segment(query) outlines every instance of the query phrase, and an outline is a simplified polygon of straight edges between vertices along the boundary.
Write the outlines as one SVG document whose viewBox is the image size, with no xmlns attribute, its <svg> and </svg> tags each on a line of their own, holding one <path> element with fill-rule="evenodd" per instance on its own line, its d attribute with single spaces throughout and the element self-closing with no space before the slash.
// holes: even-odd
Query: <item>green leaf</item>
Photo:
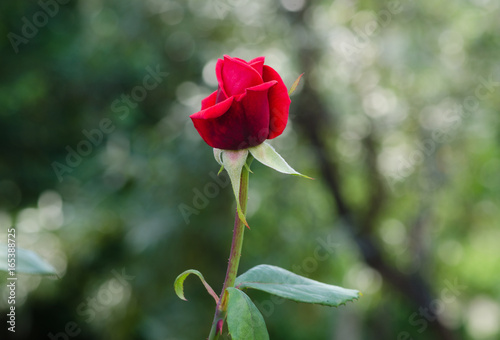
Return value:
<svg viewBox="0 0 500 340">
<path fill-rule="evenodd" d="M 53 275 L 57 275 L 56 271 L 53 267 L 38 256 L 35 252 L 18 247 L 15 247 L 15 253 L 9 253 L 8 251 L 9 247 L 5 244 L 0 244 L 0 252 L 1 256 L 0 265 L 0 271 L 4 271 L 8 272 L 12 269 L 8 265 L 8 259 L 15 258 L 15 272 L 22 273 L 30 274 Z M 15 257 L 8 257 L 7 253 L 8 254 L 15 254 Z"/>
<path fill-rule="evenodd" d="M 289 96 L 295 91 L 304 73 L 303 73 L 298 76 L 298 77 L 294 82 L 291 87 L 288 93 Z"/>
<path fill-rule="evenodd" d="M 241 289 L 246 288 L 251 288 L 259 290 L 288 299 L 299 302 L 318 304 L 335 307 L 358 298 L 361 294 L 359 291 L 326 284 L 300 276 L 279 267 L 268 265 L 260 265 L 253 268 L 241 275 L 236 279 L 235 286 Z"/>
<path fill-rule="evenodd" d="M 190 274 L 194 274 L 198 276 L 209 294 L 215 299 L 216 303 L 218 303 L 219 299 L 217 295 L 211 287 L 205 280 L 203 276 L 199 271 L 192 269 L 188 270 L 187 270 L 179 275 L 176 279 L 174 283 L 174 288 L 176 293 L 179 298 L 185 301 L 187 301 L 187 300 L 184 295 L 184 291 L 183 284 L 185 280 Z"/>
<path fill-rule="evenodd" d="M 224 168 L 228 172 L 231 182 L 234 194 L 236 199 L 238 216 L 243 223 L 248 227 L 249 227 L 244 214 L 241 207 L 239 198 L 240 186 L 241 173 L 243 168 L 246 164 L 246 162 L 248 155 L 248 149 L 238 150 L 223 150 L 214 148 L 214 156 L 216 160 L 222 167 L 220 171 Z"/>
<path fill-rule="evenodd" d="M 279 172 L 287 174 L 291 174 L 301 176 L 306 178 L 311 179 L 310 177 L 303 175 L 293 169 L 276 151 L 272 146 L 265 142 L 264 142 L 259 145 L 248 149 L 254 158 L 263 164 Z"/>
<path fill-rule="evenodd" d="M 247 295 L 240 290 L 231 287 L 227 289 L 229 296 L 227 314 L 227 320 L 228 328 L 233 340 L 264 340 L 269 339 L 269 337 L 263 317 L 255 305 Z"/>
</svg>

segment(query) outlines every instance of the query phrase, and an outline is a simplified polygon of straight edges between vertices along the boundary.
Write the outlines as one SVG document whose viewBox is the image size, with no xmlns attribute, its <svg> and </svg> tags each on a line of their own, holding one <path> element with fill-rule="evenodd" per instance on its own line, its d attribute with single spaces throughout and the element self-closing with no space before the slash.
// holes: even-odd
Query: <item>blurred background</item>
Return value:
<svg viewBox="0 0 500 340">
<path fill-rule="evenodd" d="M 246 232 L 240 273 L 260 263 L 276 265 L 317 280 L 360 290 L 363 298 L 338 308 L 299 304 L 248 291 L 265 317 L 271 339 L 498 339 L 500 335 L 500 259 L 498 222 L 500 218 L 500 117 L 500 3 L 494 0 L 428 1 L 186 0 L 119 1 L 115 0 L 43 0 L 0 3 L 0 243 L 6 243 L 8 227 L 17 226 L 17 245 L 34 251 L 56 268 L 59 278 L 18 274 L 16 339 L 166 339 L 206 339 L 214 312 L 214 302 L 197 279 L 190 277 L 185 283 L 186 303 L 175 296 L 172 283 L 178 274 L 189 268 L 199 269 L 218 293 L 221 289 L 227 263 L 234 216 L 234 198 L 224 173 L 217 179 L 218 166 L 209 147 L 199 137 L 188 116 L 200 109 L 200 100 L 216 89 L 215 62 L 225 54 L 249 60 L 260 55 L 281 74 L 288 88 L 302 71 L 306 74 L 292 98 L 290 121 L 284 134 L 271 142 L 294 168 L 316 179 L 312 181 L 283 175 L 254 162 L 250 182 L 248 219 L 252 229 Z M 8 337 L 6 275 L 0 276 L 0 338 Z"/>
</svg>

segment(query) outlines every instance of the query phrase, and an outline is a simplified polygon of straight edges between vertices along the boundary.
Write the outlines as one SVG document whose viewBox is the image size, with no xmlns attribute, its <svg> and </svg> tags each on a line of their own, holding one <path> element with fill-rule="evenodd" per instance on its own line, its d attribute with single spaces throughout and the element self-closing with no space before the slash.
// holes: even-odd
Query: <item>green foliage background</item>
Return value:
<svg viewBox="0 0 500 340">
<path fill-rule="evenodd" d="M 355 219 L 362 219 L 371 229 L 366 233 L 381 251 L 380 261 L 402 275 L 421 278 L 442 324 L 457 339 L 497 339 L 500 333 L 499 230 L 500 155 L 499 151 L 500 7 L 495 0 L 447 1 L 352 1 L 258 0 L 161 1 L 75 0 L 57 5 L 57 9 L 27 42 L 12 46 L 12 33 L 22 37 L 22 28 L 43 10 L 39 2 L 2 2 L 0 6 L 0 242 L 6 242 L 7 228 L 16 225 L 18 245 L 37 252 L 60 272 L 60 279 L 18 275 L 16 339 L 45 339 L 75 322 L 79 331 L 76 339 L 201 339 L 207 337 L 214 309 L 213 300 L 193 277 L 185 283 L 186 303 L 175 296 L 172 281 L 187 268 L 199 269 L 218 293 L 223 283 L 231 237 L 234 206 L 231 188 L 212 179 L 218 168 L 210 148 L 199 137 L 187 116 L 199 110 L 200 100 L 214 90 L 214 62 L 224 54 L 249 59 L 262 55 L 283 77 L 288 86 L 305 70 L 304 81 L 292 98 L 291 120 L 285 134 L 272 143 L 295 169 L 315 178 L 315 182 L 280 174 L 254 162 L 250 179 L 249 222 L 252 228 L 246 235 L 240 272 L 262 263 L 279 266 L 317 280 L 363 291 L 361 300 L 338 309 L 285 302 L 257 292 L 248 292 L 264 315 L 272 339 L 443 339 L 434 326 L 438 322 L 420 312 L 430 306 L 417 304 L 384 274 L 366 263 L 353 237 L 358 231 L 343 219 L 327 182 L 313 142 L 303 123 L 314 119 L 318 103 L 325 114 L 319 123 L 327 130 L 319 137 L 338 171 L 340 193 Z M 75 150 L 87 138 L 83 132 L 97 129 L 108 118 L 114 127 L 75 167 L 67 164 L 68 148 Z M 123 97 L 142 85 L 149 68 L 169 73 L 143 100 L 124 104 Z M 2 338 L 6 337 L 7 290 L 2 276 L 0 312 Z M 110 290 L 117 271 L 135 277 L 115 291 Z M 69 166 L 59 181 L 53 162 Z M 198 210 L 186 220 L 181 211 L 183 204 Z M 442 293 L 451 283 L 459 287 L 452 295 Z M 197 194 L 208 190 L 206 202 Z"/>
</svg>

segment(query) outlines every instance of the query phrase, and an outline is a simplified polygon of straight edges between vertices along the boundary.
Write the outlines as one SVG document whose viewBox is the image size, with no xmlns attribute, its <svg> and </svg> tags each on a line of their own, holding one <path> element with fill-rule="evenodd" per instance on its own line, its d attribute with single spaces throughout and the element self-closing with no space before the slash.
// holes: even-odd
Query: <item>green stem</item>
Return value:
<svg viewBox="0 0 500 340">
<path fill-rule="evenodd" d="M 228 294 L 226 290 L 229 287 L 234 287 L 235 280 L 237 276 L 243 241 L 244 236 L 245 226 L 238 216 L 238 211 L 236 211 L 231 250 L 226 275 L 220 297 L 219 303 L 217 304 L 211 330 L 209 335 L 208 340 L 217 340 L 220 334 L 217 334 L 217 327 L 219 323 L 223 323 L 227 312 Z M 247 160 L 248 169 L 245 165 L 241 172 L 239 199 L 242 212 L 246 216 L 247 200 L 248 194 L 249 172 L 248 170 L 253 158 L 249 153 Z"/>
</svg>

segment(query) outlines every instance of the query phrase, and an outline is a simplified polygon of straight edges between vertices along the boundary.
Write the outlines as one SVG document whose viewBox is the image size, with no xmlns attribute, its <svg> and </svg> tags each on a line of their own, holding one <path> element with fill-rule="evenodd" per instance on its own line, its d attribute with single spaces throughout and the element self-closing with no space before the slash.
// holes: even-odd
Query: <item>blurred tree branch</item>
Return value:
<svg viewBox="0 0 500 340">
<path fill-rule="evenodd" d="M 306 76 L 306 82 L 301 94 L 296 101 L 296 110 L 301 113 L 296 118 L 298 127 L 309 142 L 316 155 L 320 171 L 329 191 L 334 199 L 337 212 L 339 217 L 359 248 L 365 262 L 371 267 L 379 272 L 383 277 L 389 283 L 417 308 L 423 307 L 427 308 L 434 298 L 428 284 L 418 271 L 412 274 L 402 273 L 386 261 L 374 235 L 375 223 L 386 198 L 384 184 L 376 166 L 376 145 L 372 134 L 365 138 L 364 144 L 367 154 L 365 161 L 366 170 L 370 177 L 370 196 L 368 202 L 369 206 L 366 212 L 360 211 L 349 205 L 342 187 L 341 173 L 332 152 L 328 147 L 327 139 L 337 135 L 334 122 L 335 114 L 323 104 L 319 94 L 312 87 L 308 85 Z M 306 75 L 311 73 L 316 54 L 315 51 L 302 49 L 300 54 L 301 60 L 300 68 Z M 458 338 L 438 318 L 436 320 L 428 324 L 441 339 L 450 340 Z"/>
</svg>

